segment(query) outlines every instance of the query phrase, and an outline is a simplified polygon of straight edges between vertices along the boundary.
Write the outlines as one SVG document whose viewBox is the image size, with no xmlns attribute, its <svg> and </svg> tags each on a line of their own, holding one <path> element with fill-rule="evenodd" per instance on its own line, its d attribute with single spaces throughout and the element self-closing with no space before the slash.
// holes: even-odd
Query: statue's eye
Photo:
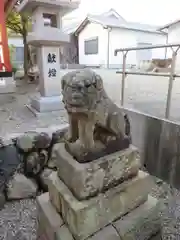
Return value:
<svg viewBox="0 0 180 240">
<path fill-rule="evenodd" d="M 88 88 L 92 85 L 90 84 L 85 84 L 85 87 Z"/>
</svg>

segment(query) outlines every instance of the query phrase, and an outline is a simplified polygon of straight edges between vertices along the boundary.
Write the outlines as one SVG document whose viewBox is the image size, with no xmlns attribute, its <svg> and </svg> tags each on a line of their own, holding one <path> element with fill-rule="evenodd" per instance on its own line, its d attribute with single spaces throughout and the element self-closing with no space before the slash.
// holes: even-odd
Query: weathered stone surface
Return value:
<svg viewBox="0 0 180 240">
<path fill-rule="evenodd" d="M 32 150 L 33 148 L 38 149 L 46 149 L 50 146 L 52 137 L 50 137 L 48 133 L 42 132 L 39 133 L 35 131 L 27 131 L 29 132 L 25 132 L 22 136 L 19 136 L 16 140 L 16 145 L 18 148 L 24 152 L 28 152 Z"/>
<path fill-rule="evenodd" d="M 62 219 L 50 202 L 49 199 L 49 193 L 45 193 L 37 197 L 38 209 L 38 216 L 39 228 L 41 229 L 40 232 L 47 236 L 49 240 L 55 240 L 56 238 L 56 231 L 58 231 L 60 227 L 64 224 Z"/>
<path fill-rule="evenodd" d="M 28 132 L 27 132 L 23 135 L 18 138 L 17 139 L 16 144 L 18 148 L 25 152 L 27 152 L 31 151 L 34 146 L 34 141 L 35 137 L 39 134 L 35 131 L 30 131 Z"/>
<path fill-rule="evenodd" d="M 9 200 L 12 199 L 20 199 L 32 197 L 35 197 L 37 192 L 37 186 L 35 182 L 30 179 L 26 178 L 23 174 L 16 173 L 13 177 L 9 182 L 7 188 L 7 196 Z"/>
<path fill-rule="evenodd" d="M 49 175 L 53 172 L 53 170 L 48 168 L 45 168 L 40 175 L 40 183 L 42 188 L 46 191 L 48 191 L 48 179 Z"/>
<path fill-rule="evenodd" d="M 56 173 L 52 173 L 49 178 L 49 184 L 48 186 L 51 197 L 51 200 L 53 204 L 61 213 L 64 220 L 67 224 L 74 237 L 78 240 L 83 240 L 89 236 L 114 220 L 122 216 L 133 209 L 138 206 L 147 199 L 148 194 L 151 189 L 153 182 L 151 177 L 146 173 L 140 171 L 137 177 L 136 177 L 131 180 L 126 181 L 119 185 L 107 191 L 103 194 L 100 194 L 96 197 L 89 199 L 90 200 L 79 201 L 76 199 L 67 187 L 59 178 Z"/>
<path fill-rule="evenodd" d="M 161 224 L 160 223 L 160 201 L 155 198 L 151 196 L 149 196 L 147 201 L 143 204 L 126 215 L 119 220 L 114 223 L 113 224 L 121 237 L 121 240 L 132 240 L 137 239 L 146 240 L 150 238 L 151 236 L 156 234 L 160 229 Z"/>
<path fill-rule="evenodd" d="M 119 235 L 115 229 L 112 225 L 110 225 L 106 227 L 101 230 L 91 237 L 90 237 L 86 240 L 120 240 L 120 236 Z"/>
<path fill-rule="evenodd" d="M 3 208 L 5 203 L 6 203 L 6 199 L 4 193 L 2 192 L 0 192 L 0 210 Z"/>
<path fill-rule="evenodd" d="M 128 149 L 110 154 L 105 157 L 100 158 L 94 161 L 87 163 L 80 163 L 74 160 L 70 154 L 66 151 L 64 143 L 58 143 L 54 148 L 53 154 L 56 159 L 56 163 L 58 170 L 58 175 L 78 199 L 85 199 L 89 197 L 95 195 L 103 190 L 116 185 L 121 182 L 128 179 L 130 177 L 137 175 L 140 165 L 140 161 L 138 152 L 136 148 L 131 145 Z"/>
<path fill-rule="evenodd" d="M 50 146 L 51 142 L 51 137 L 47 134 L 49 133 L 42 132 L 40 133 L 36 136 L 35 135 L 34 144 L 36 149 L 46 149 Z"/>
<path fill-rule="evenodd" d="M 53 175 L 51 174 L 48 179 L 48 187 L 50 200 L 55 208 L 56 208 L 57 212 L 60 213 L 62 212 L 62 208 L 60 196 L 59 192 L 61 191 L 61 188 L 59 184 L 53 181 L 53 178 L 56 182 L 56 179 L 59 180 L 58 176 L 57 178 L 57 173 L 53 173 Z"/>
<path fill-rule="evenodd" d="M 51 150 L 50 159 L 49 157 L 48 163 L 48 167 L 55 170 L 56 168 L 57 170 L 56 161 L 56 150 L 57 146 L 60 146 L 57 144 L 58 143 L 54 144 Z"/>
<path fill-rule="evenodd" d="M 71 233 L 70 232 L 65 224 L 64 224 L 62 219 L 55 209 L 52 205 L 49 198 L 49 194 L 48 193 L 44 193 L 46 194 L 43 194 L 37 198 L 38 206 L 38 223 L 39 221 L 38 234 L 39 238 L 42 240 L 46 239 L 47 240 L 74 240 Z"/>
<path fill-rule="evenodd" d="M 39 151 L 34 151 L 30 152 L 27 156 L 24 157 L 24 168 L 25 174 L 31 177 L 33 177 L 38 174 L 43 170 L 46 165 L 47 167 L 48 158 L 48 154 L 47 150 L 44 149 Z"/>
<path fill-rule="evenodd" d="M 82 162 L 92 161 L 106 155 L 129 147 L 130 141 L 130 123 L 128 118 L 118 106 L 110 99 L 105 91 L 103 84 L 103 78 L 95 72 L 89 69 L 85 69 L 81 70 L 76 70 L 69 72 L 62 77 L 61 82 L 63 101 L 68 114 L 69 122 L 69 135 L 66 142 L 66 147 L 71 155 L 77 159 L 77 161 Z"/>
<path fill-rule="evenodd" d="M 73 236 L 72 235 L 66 225 L 65 225 L 61 226 L 61 227 L 56 233 L 56 240 L 74 240 Z"/>
</svg>

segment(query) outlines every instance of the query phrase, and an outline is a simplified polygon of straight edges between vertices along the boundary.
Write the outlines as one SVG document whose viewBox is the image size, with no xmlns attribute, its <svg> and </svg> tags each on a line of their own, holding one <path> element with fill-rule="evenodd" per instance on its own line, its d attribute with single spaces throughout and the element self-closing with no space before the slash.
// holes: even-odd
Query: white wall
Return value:
<svg viewBox="0 0 180 240">
<path fill-rule="evenodd" d="M 24 55 L 23 50 L 23 48 L 24 46 L 22 37 L 17 37 L 18 36 L 14 37 L 9 37 L 8 40 L 8 45 L 12 45 L 16 48 L 17 48 L 19 49 L 15 49 L 12 56 L 12 64 L 13 64 L 17 67 L 18 67 L 22 66 L 23 62 Z"/>
<path fill-rule="evenodd" d="M 90 23 L 83 29 L 79 35 L 78 41 L 79 47 L 79 62 L 80 64 L 93 65 L 106 64 L 107 46 L 107 30 L 103 29 L 102 25 L 93 23 Z M 94 38 L 92 37 L 99 37 L 99 54 L 91 55 L 85 55 L 84 50 L 84 41 L 90 38 Z"/>
<path fill-rule="evenodd" d="M 173 25 L 169 28 L 168 33 L 168 43 L 180 43 L 180 23 L 178 23 Z M 180 72 L 180 50 L 179 50 L 177 55 L 176 66 L 176 71 Z M 172 52 L 171 49 L 168 49 L 168 57 L 171 57 L 172 56 Z"/>
<path fill-rule="evenodd" d="M 107 29 L 103 29 L 102 25 L 93 23 L 90 23 L 85 27 L 79 35 L 79 60 L 80 64 L 95 65 L 107 65 L 107 60 L 108 38 L 108 34 Z M 166 44 L 166 36 L 164 35 L 153 33 L 149 33 L 145 32 L 122 29 L 113 28 L 110 33 L 110 44 L 109 61 L 110 67 L 120 67 L 122 64 L 122 54 L 120 53 L 116 56 L 114 56 L 114 50 L 118 48 L 131 47 L 136 47 L 139 42 L 155 44 Z M 93 37 L 99 36 L 99 54 L 95 55 L 84 55 L 84 40 Z M 128 52 L 127 64 L 137 64 L 137 60 L 136 51 Z M 152 52 L 152 58 L 164 58 L 165 54 L 165 49 L 153 49 Z"/>
</svg>

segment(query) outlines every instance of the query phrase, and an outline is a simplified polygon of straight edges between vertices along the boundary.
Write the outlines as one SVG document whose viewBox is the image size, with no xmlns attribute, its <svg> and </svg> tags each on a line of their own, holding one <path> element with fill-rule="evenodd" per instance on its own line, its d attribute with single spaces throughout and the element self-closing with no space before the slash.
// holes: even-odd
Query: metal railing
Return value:
<svg viewBox="0 0 180 240">
<path fill-rule="evenodd" d="M 165 118 L 169 118 L 171 103 L 172 90 L 173 86 L 173 81 L 176 77 L 180 77 L 180 75 L 176 74 L 175 73 L 175 68 L 177 53 L 180 47 L 180 43 L 176 43 L 178 44 L 172 44 L 156 45 L 140 47 L 123 48 L 117 49 L 114 52 L 115 57 L 120 52 L 122 52 L 123 56 L 123 66 L 122 71 L 118 71 L 115 73 L 121 73 L 122 75 L 121 95 L 121 104 L 123 107 L 124 103 L 124 97 L 125 83 L 125 79 L 127 75 L 127 74 L 136 75 L 155 76 L 159 76 L 168 77 L 169 79 L 169 83 L 167 97 L 166 105 Z M 171 64 L 170 73 L 169 74 L 161 73 L 150 73 L 140 72 L 126 71 L 126 65 L 127 55 L 129 51 L 143 50 L 150 49 L 157 49 L 160 48 L 171 48 L 172 52 L 172 60 Z"/>
</svg>

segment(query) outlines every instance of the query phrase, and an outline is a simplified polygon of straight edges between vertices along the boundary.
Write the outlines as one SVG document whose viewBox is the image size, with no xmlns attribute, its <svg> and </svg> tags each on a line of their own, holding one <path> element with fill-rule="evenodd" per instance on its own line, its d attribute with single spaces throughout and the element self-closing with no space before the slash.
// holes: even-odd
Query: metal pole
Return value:
<svg viewBox="0 0 180 240">
<path fill-rule="evenodd" d="M 169 118 L 171 103 L 172 90 L 173 86 L 174 75 L 175 69 L 175 65 L 176 61 L 177 51 L 173 51 L 172 58 L 171 68 L 169 80 L 168 92 L 167 97 L 166 107 L 165 118 L 169 119 L 167 118 Z"/>
<path fill-rule="evenodd" d="M 167 38 L 169 38 L 169 34 L 167 32 L 166 40 L 166 44 L 168 44 L 169 39 Z M 167 50 L 168 50 L 166 46 L 165 51 L 165 60 L 167 57 Z M 169 30 L 168 31 L 169 33 Z"/>
<path fill-rule="evenodd" d="M 109 68 L 110 60 L 109 62 L 110 58 L 109 60 L 110 55 L 109 57 L 110 53 L 110 36 L 111 28 L 107 28 L 108 33 L 108 37 L 107 50 L 107 69 L 109 69 Z"/>
<path fill-rule="evenodd" d="M 126 71 L 126 59 L 128 51 L 124 51 L 126 52 L 123 52 L 123 64 L 122 79 L 121 94 L 121 106 L 125 105 L 124 104 L 124 91 L 125 85 Z"/>
</svg>

